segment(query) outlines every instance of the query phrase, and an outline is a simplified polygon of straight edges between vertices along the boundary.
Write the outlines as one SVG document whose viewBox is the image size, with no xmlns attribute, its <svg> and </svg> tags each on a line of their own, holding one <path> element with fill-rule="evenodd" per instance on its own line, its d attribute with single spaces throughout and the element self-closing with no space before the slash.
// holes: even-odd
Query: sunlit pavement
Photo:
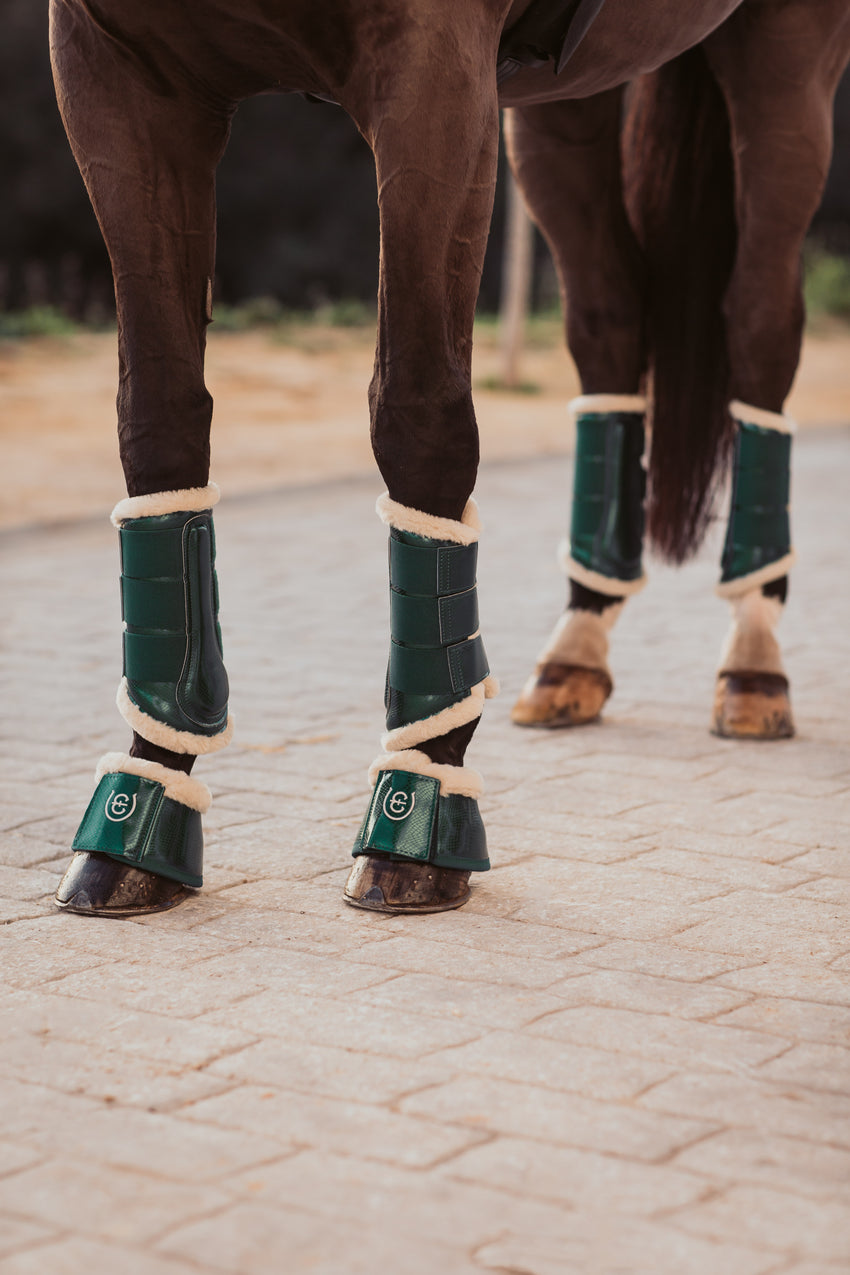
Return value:
<svg viewBox="0 0 850 1275">
<path fill-rule="evenodd" d="M 0 1082 L 0 1269 L 4 1275 L 213 1275 L 375 1275 L 615 1275 L 828 1275 L 850 1263 L 850 746 L 849 433 L 805 434 L 796 442 L 794 525 L 799 557 L 782 632 L 799 735 L 791 742 L 746 745 L 714 739 L 706 729 L 727 609 L 713 595 L 720 527 L 700 560 L 678 572 L 650 563 L 651 586 L 629 604 L 613 641 L 614 693 L 603 723 L 565 734 L 512 728 L 508 711 L 564 599 L 553 551 L 565 525 L 570 465 L 556 459 L 485 467 L 480 480 L 482 629 L 503 696 L 488 705 L 468 758 L 486 776 L 485 812 L 494 871 L 479 877 L 463 911 L 424 918 L 385 918 L 345 908 L 341 895 L 379 733 L 388 626 L 384 531 L 372 512 L 377 483 L 342 482 L 222 503 L 217 514 L 223 626 L 237 734 L 232 748 L 196 766 L 212 790 L 205 890 L 176 911 L 129 923 L 56 914 L 51 901 L 101 753 L 128 743 L 113 701 L 121 666 L 115 533 L 104 520 L 0 537 L 4 589 L 3 740 Z"/>
</svg>

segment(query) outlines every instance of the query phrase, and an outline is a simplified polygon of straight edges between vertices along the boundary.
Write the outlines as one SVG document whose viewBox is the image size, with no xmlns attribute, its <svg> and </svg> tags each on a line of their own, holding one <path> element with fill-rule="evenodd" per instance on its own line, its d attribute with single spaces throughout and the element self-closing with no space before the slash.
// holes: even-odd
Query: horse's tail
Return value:
<svg viewBox="0 0 850 1275">
<path fill-rule="evenodd" d="M 627 204 L 648 264 L 647 319 L 654 407 L 649 475 L 648 531 L 652 543 L 665 558 L 680 563 L 698 548 L 710 519 L 717 480 L 729 451 L 733 431 L 727 408 L 729 375 L 722 302 L 733 264 L 736 240 L 732 157 L 727 109 L 702 49 L 697 47 L 633 85 L 624 133 L 624 167 Z"/>
</svg>

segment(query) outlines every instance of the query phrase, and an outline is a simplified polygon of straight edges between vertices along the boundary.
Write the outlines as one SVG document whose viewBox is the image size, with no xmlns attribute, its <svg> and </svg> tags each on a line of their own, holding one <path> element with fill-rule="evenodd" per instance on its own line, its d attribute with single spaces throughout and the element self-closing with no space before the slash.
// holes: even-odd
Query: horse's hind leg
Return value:
<svg viewBox="0 0 850 1275">
<path fill-rule="evenodd" d="M 613 686 L 607 659 L 609 634 L 626 598 L 642 586 L 644 401 L 641 390 L 646 361 L 640 252 L 627 218 L 622 193 L 620 147 L 621 91 L 617 90 L 583 100 L 551 103 L 508 111 L 507 137 L 510 160 L 532 214 L 551 247 L 561 281 L 568 343 L 580 376 L 583 396 L 572 404 L 577 435 L 570 541 L 560 554 L 569 582 L 568 604 L 511 714 L 517 724 L 550 727 L 582 724 L 597 717 Z"/>
<path fill-rule="evenodd" d="M 374 792 L 353 850 L 356 858 L 344 895 L 355 906 L 390 912 L 430 912 L 457 907 L 469 897 L 469 873 L 489 867 L 486 841 L 477 803 L 481 778 L 463 765 L 464 754 L 492 685 L 480 634 L 475 583 L 478 525 L 472 494 L 478 465 L 478 437 L 471 395 L 472 324 L 494 192 L 498 133 L 492 47 L 484 60 L 438 69 L 440 84 L 435 86 L 434 65 L 399 55 L 402 78 L 385 85 L 381 98 L 351 109 L 372 145 L 376 157 L 381 231 L 378 347 L 370 397 L 373 449 L 388 490 L 377 506 L 390 538 L 391 631 L 383 754 L 373 765 Z M 463 48 L 460 36 L 451 31 L 438 48 Z"/>
<path fill-rule="evenodd" d="M 737 428 L 733 493 L 718 592 L 729 600 L 734 615 L 718 673 L 713 722 L 715 733 L 733 737 L 782 738 L 793 733 L 787 680 L 775 631 L 785 601 L 788 569 L 793 560 L 788 513 L 791 437 L 783 407 L 798 364 L 803 320 L 800 256 L 805 234 L 820 198 L 830 162 L 832 97 L 850 50 L 850 25 L 843 0 L 809 4 L 743 6 L 704 46 L 728 106 L 735 160 L 738 252 L 725 304 L 731 370 L 732 412 Z"/>
<path fill-rule="evenodd" d="M 121 538 L 124 671 L 118 706 L 135 734 L 128 754 L 110 753 L 99 762 L 97 790 L 74 840 L 75 856 L 58 892 L 57 903 L 71 910 L 106 915 L 127 915 L 171 906 L 201 882 L 201 815 L 211 800 L 205 786 L 189 776 L 195 756 L 228 742 L 227 681 L 221 657 L 211 509 L 218 489 L 208 486 L 210 403 L 203 381 L 203 355 L 214 247 L 214 171 L 227 134 L 228 113 L 208 100 L 198 106 L 173 79 L 138 58 L 98 27 L 81 4 L 52 4 L 51 49 L 59 104 L 70 140 L 104 234 L 114 272 L 119 331 L 120 375 L 118 418 L 120 453 L 129 495 L 112 514 Z"/>
</svg>

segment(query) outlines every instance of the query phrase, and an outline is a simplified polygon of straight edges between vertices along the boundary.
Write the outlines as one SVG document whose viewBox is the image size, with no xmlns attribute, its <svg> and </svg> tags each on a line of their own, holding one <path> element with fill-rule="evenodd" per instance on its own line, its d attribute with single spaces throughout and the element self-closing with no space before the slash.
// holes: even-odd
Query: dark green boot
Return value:
<svg viewBox="0 0 850 1275">
<path fill-rule="evenodd" d="M 212 485 L 205 488 L 129 498 L 118 504 L 111 517 L 120 534 L 124 672 L 118 695 L 119 710 L 138 736 L 161 749 L 192 756 L 217 750 L 229 742 L 228 684 L 222 656 L 212 512 L 219 490 Z M 182 771 L 123 754 L 109 754 L 99 766 L 97 788 L 73 842 L 74 858 L 57 892 L 56 903 L 67 910 L 107 916 L 129 916 L 173 906 L 203 882 L 201 816 L 211 803 L 207 788 Z"/>
<path fill-rule="evenodd" d="M 468 896 L 468 873 L 489 869 L 485 832 L 478 808 L 481 777 L 464 767 L 436 764 L 417 746 L 479 717 L 486 696 L 495 692 L 479 630 L 476 578 L 477 526 L 472 505 L 461 522 L 434 518 L 383 498 L 378 511 L 390 527 L 391 642 L 386 691 L 387 731 L 383 738 L 385 754 L 372 765 L 373 794 L 352 851 L 358 862 L 349 879 L 345 897 L 353 905 L 385 911 L 434 911 L 461 905 Z"/>
<path fill-rule="evenodd" d="M 584 725 L 597 719 L 614 686 L 608 662 L 609 636 L 625 599 L 641 590 L 647 582 L 642 563 L 644 523 L 645 472 L 643 465 L 645 400 L 640 395 L 584 395 L 569 404 L 577 427 L 570 535 L 559 547 L 559 563 L 570 580 L 612 601 L 587 609 L 574 601 L 558 622 L 539 655 L 534 668 L 512 710 L 511 719 L 518 725 L 539 728 L 564 728 Z"/>
</svg>

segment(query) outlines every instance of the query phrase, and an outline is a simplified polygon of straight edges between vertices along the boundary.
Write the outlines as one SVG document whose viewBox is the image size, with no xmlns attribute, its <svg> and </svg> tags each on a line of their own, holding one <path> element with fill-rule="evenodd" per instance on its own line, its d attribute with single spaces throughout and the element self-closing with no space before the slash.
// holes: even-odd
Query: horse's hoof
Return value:
<svg viewBox="0 0 850 1275">
<path fill-rule="evenodd" d="M 581 725 L 596 720 L 613 689 L 612 679 L 606 671 L 551 661 L 547 661 L 538 667 L 528 680 L 511 713 L 511 720 L 518 725 L 555 728 Z"/>
<path fill-rule="evenodd" d="M 717 678 L 711 732 L 725 738 L 774 740 L 792 737 L 795 732 L 788 691 L 788 679 L 782 674 L 758 672 L 723 672 Z"/>
<path fill-rule="evenodd" d="M 356 859 L 345 886 L 344 901 L 354 907 L 391 914 L 439 912 L 459 908 L 470 898 L 469 871 L 437 867 L 424 863 L 398 861 L 371 855 L 360 855 Z"/>
<path fill-rule="evenodd" d="M 60 909 L 81 914 L 120 918 L 152 913 L 172 908 L 193 892 L 178 882 L 128 865 L 96 852 L 76 852 L 57 890 L 55 901 Z"/>
</svg>

